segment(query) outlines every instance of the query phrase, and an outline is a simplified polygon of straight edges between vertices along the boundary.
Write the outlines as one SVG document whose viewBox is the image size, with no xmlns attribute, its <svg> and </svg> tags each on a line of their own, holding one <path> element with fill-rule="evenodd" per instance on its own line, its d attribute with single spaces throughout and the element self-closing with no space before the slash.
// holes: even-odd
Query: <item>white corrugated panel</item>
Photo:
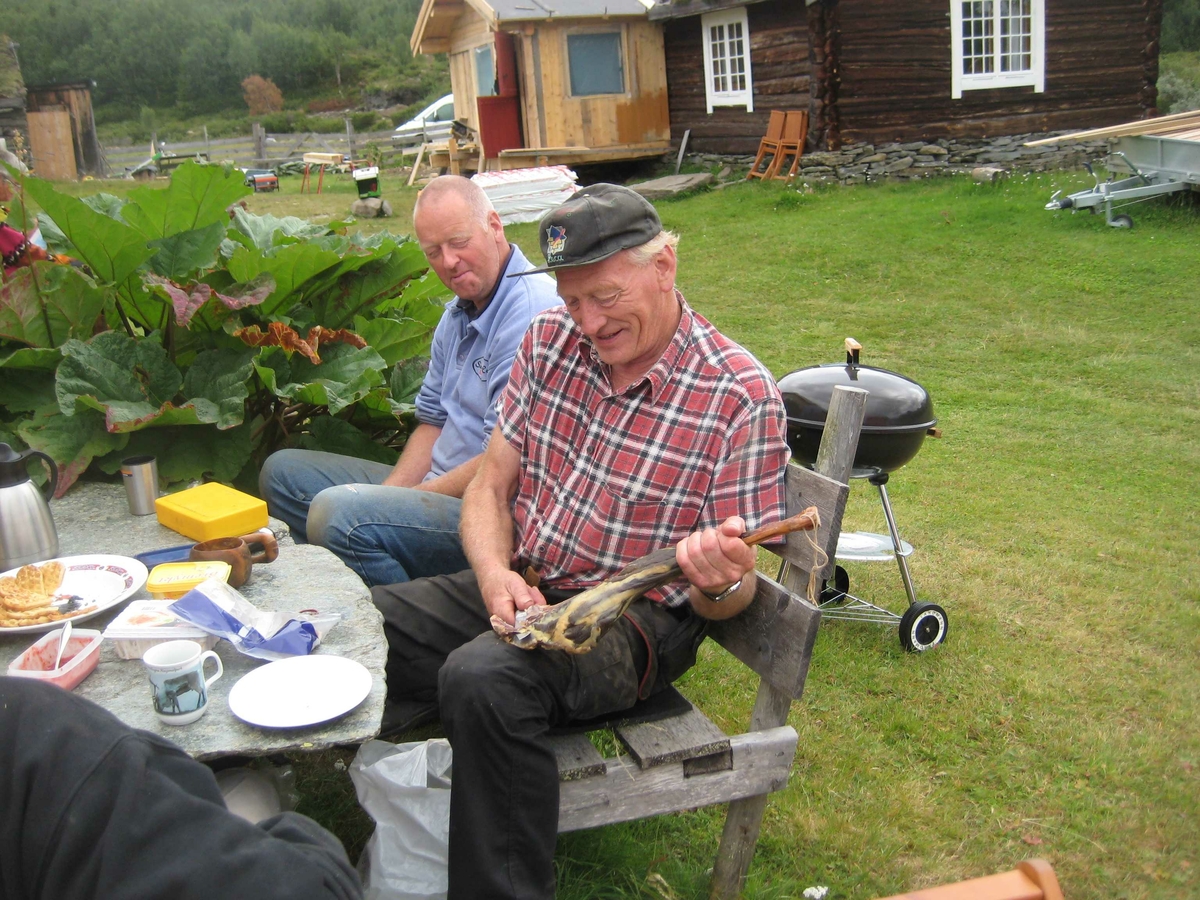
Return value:
<svg viewBox="0 0 1200 900">
<path fill-rule="evenodd" d="M 557 207 L 576 192 L 576 173 L 567 167 L 559 165 L 479 173 L 471 179 L 484 190 L 505 225 L 538 220 L 546 212 Z"/>
</svg>

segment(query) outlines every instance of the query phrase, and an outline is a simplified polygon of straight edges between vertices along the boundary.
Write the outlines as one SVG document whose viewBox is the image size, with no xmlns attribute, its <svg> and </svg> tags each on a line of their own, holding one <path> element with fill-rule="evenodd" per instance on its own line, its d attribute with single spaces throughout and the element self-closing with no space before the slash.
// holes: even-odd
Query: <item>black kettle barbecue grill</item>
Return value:
<svg viewBox="0 0 1200 900">
<path fill-rule="evenodd" d="M 894 372 L 860 364 L 861 345 L 852 338 L 846 338 L 847 362 L 812 366 L 789 373 L 777 382 L 784 399 L 788 424 L 787 439 L 794 458 L 804 466 L 814 465 L 834 388 L 842 384 L 867 390 L 868 394 L 862 428 L 851 477 L 864 478 L 878 489 L 890 536 L 859 532 L 843 532 L 838 541 L 837 558 L 848 561 L 883 561 L 895 558 L 910 605 L 902 616 L 849 594 L 849 573 L 840 565 L 836 565 L 832 584 L 825 584 L 819 601 L 824 618 L 898 624 L 900 641 L 906 651 L 920 652 L 938 645 L 946 638 L 948 623 L 945 611 L 938 604 L 918 601 L 906 560 L 914 548 L 900 538 L 886 488 L 890 473 L 916 457 L 927 435 L 939 436 L 930 395 L 920 384 Z"/>
</svg>

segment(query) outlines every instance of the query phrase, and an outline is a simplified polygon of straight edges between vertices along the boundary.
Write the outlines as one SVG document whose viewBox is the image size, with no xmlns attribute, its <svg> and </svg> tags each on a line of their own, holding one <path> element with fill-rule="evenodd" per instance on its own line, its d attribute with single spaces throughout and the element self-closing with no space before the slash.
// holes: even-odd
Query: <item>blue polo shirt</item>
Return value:
<svg viewBox="0 0 1200 900">
<path fill-rule="evenodd" d="M 415 402 L 417 420 L 443 429 L 432 449 L 431 470 L 426 479 L 436 477 L 470 460 L 485 449 L 497 419 L 496 404 L 506 384 L 517 351 L 534 315 L 561 303 L 553 278 L 543 274 L 508 279 L 507 274 L 528 271 L 533 266 L 514 243 L 492 299 L 481 313 L 472 317 L 474 305 L 457 297 L 446 304 L 446 310 L 436 328 L 432 342 L 430 366 Z"/>
</svg>

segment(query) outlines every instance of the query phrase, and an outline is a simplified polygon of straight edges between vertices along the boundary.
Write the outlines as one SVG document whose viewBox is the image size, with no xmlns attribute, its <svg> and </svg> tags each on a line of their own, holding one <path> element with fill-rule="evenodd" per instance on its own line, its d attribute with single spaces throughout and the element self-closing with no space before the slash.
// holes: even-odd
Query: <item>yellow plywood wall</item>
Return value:
<svg viewBox="0 0 1200 900">
<path fill-rule="evenodd" d="M 466 121 L 473 130 L 478 130 L 477 92 L 475 78 L 474 48 L 491 43 L 495 40 L 487 22 L 468 5 L 456 21 L 450 37 L 450 50 L 448 54 L 452 89 L 455 99 L 455 118 Z"/>
<path fill-rule="evenodd" d="M 63 108 L 27 113 L 28 130 L 34 171 L 37 176 L 51 180 L 76 180 L 78 176 L 72 133 L 70 113 Z"/>
<path fill-rule="evenodd" d="M 658 24 L 640 20 L 614 20 L 602 23 L 579 20 L 537 24 L 523 33 L 518 48 L 527 141 L 529 147 L 583 147 L 594 149 L 669 141 L 670 131 L 662 31 Z M 567 60 L 567 34 L 581 31 L 622 29 L 626 93 L 578 98 L 569 96 L 570 81 Z"/>
</svg>

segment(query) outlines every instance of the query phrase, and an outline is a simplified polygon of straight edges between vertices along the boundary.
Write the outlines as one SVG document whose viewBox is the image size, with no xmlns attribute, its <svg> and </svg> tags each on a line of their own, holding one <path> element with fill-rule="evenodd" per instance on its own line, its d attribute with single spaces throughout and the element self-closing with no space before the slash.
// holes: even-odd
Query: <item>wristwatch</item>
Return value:
<svg viewBox="0 0 1200 900">
<path fill-rule="evenodd" d="M 743 579 L 739 578 L 738 580 L 716 595 L 711 595 L 702 589 L 698 589 L 702 595 L 712 602 L 716 603 L 721 602 L 740 589 Z"/>
</svg>

